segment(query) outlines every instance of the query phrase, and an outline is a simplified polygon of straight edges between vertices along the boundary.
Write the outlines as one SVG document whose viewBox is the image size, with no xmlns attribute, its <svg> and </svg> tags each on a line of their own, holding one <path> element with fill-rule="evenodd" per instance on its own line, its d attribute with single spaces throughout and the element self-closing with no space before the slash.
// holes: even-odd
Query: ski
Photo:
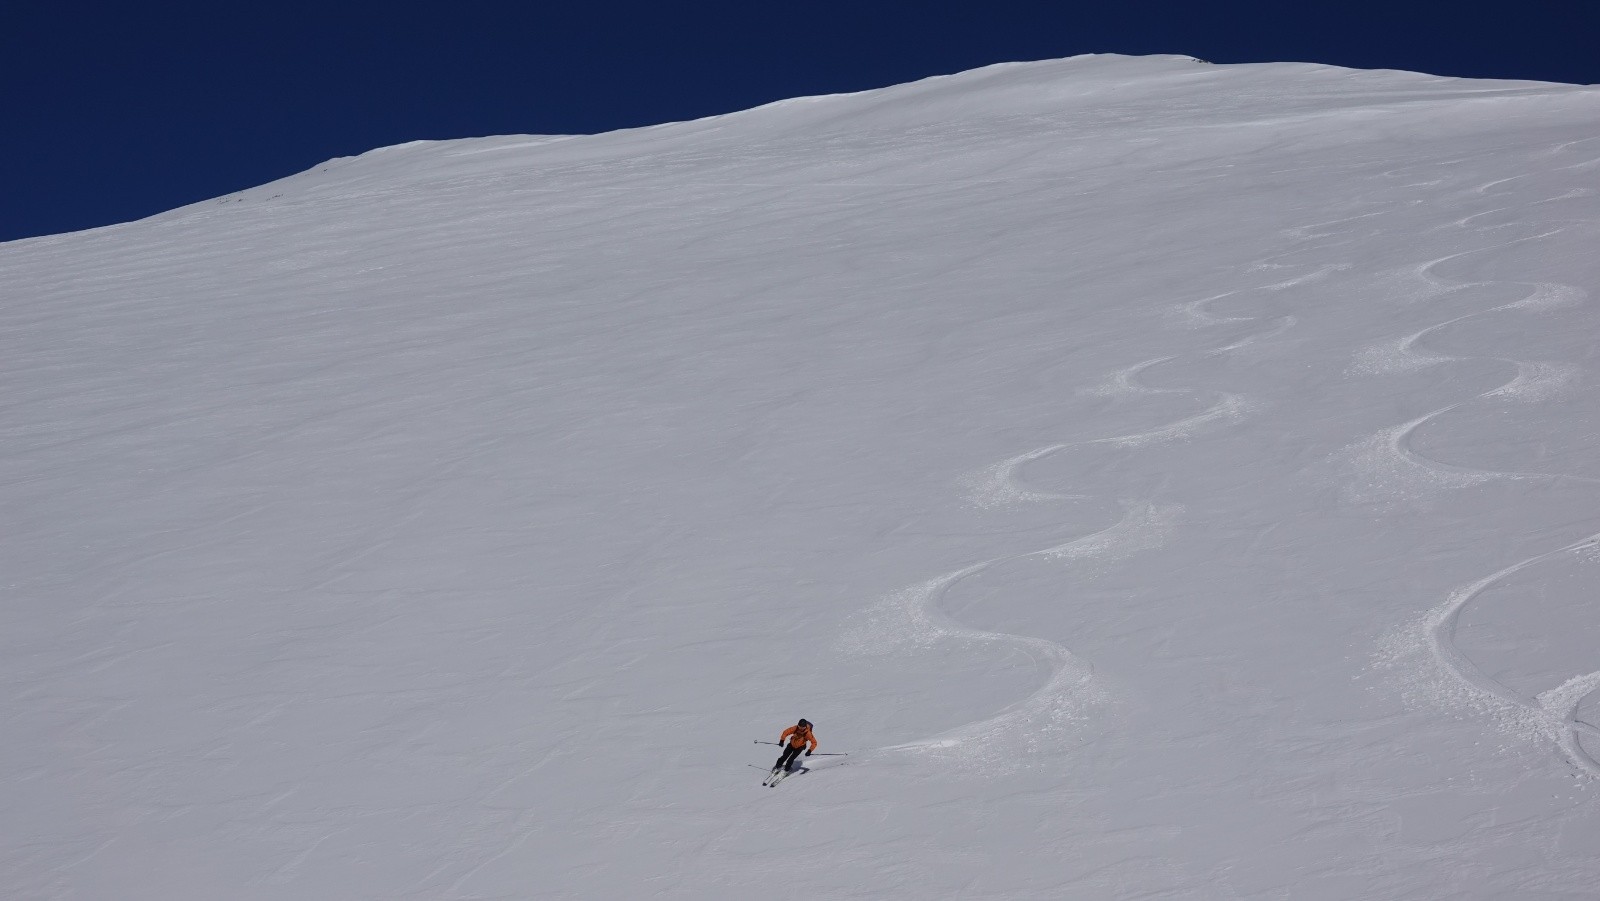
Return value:
<svg viewBox="0 0 1600 901">
<path fill-rule="evenodd" d="M 786 770 L 780 773 L 776 774 L 776 777 L 765 783 L 769 787 L 776 787 L 778 783 L 783 781 L 790 776 L 803 773 L 809 772 L 809 768 L 801 767 L 792 771 Z"/>
</svg>

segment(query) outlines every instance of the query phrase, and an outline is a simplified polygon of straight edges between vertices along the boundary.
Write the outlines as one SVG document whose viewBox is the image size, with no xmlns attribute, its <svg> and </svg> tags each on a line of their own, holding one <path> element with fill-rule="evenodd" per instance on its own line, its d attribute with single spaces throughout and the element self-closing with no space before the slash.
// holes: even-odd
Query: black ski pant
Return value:
<svg viewBox="0 0 1600 901">
<path fill-rule="evenodd" d="M 805 746 L 803 745 L 787 745 L 772 769 L 776 770 L 782 768 L 790 768 Z"/>
</svg>

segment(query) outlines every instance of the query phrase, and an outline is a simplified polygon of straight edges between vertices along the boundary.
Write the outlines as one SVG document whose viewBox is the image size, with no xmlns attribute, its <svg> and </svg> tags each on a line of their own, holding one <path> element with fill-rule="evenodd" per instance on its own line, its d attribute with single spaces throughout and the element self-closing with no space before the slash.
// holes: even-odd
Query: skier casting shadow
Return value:
<svg viewBox="0 0 1600 901">
<path fill-rule="evenodd" d="M 817 746 L 817 741 L 812 731 L 811 723 L 802 717 L 796 725 L 785 729 L 781 735 L 779 744 L 785 747 L 771 770 L 774 775 L 781 770 L 792 773 L 795 768 L 795 762 L 803 748 L 806 756 L 810 756 Z"/>
</svg>

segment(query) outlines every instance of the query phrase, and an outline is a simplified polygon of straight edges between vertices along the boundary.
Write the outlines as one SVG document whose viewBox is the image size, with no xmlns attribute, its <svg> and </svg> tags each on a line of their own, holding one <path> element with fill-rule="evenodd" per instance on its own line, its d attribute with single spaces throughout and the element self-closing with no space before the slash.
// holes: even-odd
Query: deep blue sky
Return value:
<svg viewBox="0 0 1600 901">
<path fill-rule="evenodd" d="M 274 3 L 35 2 L 7 4 L 0 14 L 0 172 L 0 241 L 121 222 L 256 185 L 341 156 L 403 141 L 516 133 L 586 133 L 733 111 L 784 97 L 872 88 L 1004 61 L 1061 57 L 1085 52 L 1184 53 L 1216 62 L 1311 61 L 1366 68 L 1400 68 L 1452 75 L 1600 83 L 1600 3 L 1583 0 L 1486 4 L 1459 2 L 1119 0 L 942 4 L 936 2 L 605 2 L 555 5 L 533 0 L 493 3 Z"/>
</svg>

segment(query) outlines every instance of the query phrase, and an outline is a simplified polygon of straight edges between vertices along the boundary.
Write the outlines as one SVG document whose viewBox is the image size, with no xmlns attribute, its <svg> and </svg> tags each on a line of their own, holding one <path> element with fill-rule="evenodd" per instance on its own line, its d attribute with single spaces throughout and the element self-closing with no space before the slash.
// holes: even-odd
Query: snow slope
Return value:
<svg viewBox="0 0 1600 901">
<path fill-rule="evenodd" d="M 1212 66 L 1177 57 L 1082 57 L 997 67 L 862 94 L 794 100 L 717 118 L 589 137 L 508 137 L 392 147 L 138 223 L 0 245 L 0 571 L 0 895 L 14 899 L 1017 898 L 1592 898 L 1600 878 L 1600 507 L 1600 295 L 1600 89 L 1293 65 Z M 779 730 L 804 715 L 830 756 L 773 790 L 758 785 Z"/>
</svg>

